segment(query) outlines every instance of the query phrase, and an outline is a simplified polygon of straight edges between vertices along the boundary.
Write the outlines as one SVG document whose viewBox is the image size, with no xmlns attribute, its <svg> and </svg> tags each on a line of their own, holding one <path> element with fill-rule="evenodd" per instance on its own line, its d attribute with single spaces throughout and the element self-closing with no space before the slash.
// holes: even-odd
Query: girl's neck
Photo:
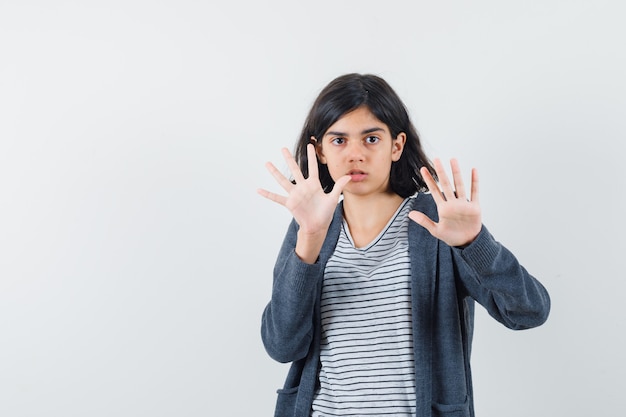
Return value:
<svg viewBox="0 0 626 417">
<path fill-rule="evenodd" d="M 393 192 L 366 196 L 360 196 L 349 194 L 344 194 L 343 206 L 344 218 L 346 220 L 356 247 L 363 247 L 370 243 L 383 229 L 397 210 L 404 199 L 404 198 Z"/>
</svg>

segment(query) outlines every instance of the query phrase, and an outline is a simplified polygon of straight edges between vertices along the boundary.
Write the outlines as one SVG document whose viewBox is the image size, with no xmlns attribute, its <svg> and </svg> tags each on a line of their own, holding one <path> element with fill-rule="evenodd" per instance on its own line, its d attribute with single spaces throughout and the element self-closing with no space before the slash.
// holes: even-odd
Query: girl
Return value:
<svg viewBox="0 0 626 417">
<path fill-rule="evenodd" d="M 491 316 L 511 329 L 525 329 L 541 325 L 547 318 L 550 306 L 549 294 L 481 224 L 477 170 L 472 170 L 469 194 L 462 180 L 458 163 L 451 160 L 452 182 L 448 177 L 440 160 L 428 161 L 402 100 L 383 79 L 373 75 L 348 74 L 331 81 L 317 97 L 303 127 L 294 158 L 286 148 L 282 152 L 293 176 L 291 182 L 269 162 L 266 167 L 288 195 L 284 196 L 260 189 L 259 194 L 286 207 L 294 215 L 275 264 L 272 295 L 262 317 L 262 338 L 268 354 L 277 361 L 292 363 L 283 389 L 279 390 L 275 416 L 359 416 L 370 415 L 467 417 L 474 415 L 470 360 L 475 300 L 485 307 Z"/>
</svg>

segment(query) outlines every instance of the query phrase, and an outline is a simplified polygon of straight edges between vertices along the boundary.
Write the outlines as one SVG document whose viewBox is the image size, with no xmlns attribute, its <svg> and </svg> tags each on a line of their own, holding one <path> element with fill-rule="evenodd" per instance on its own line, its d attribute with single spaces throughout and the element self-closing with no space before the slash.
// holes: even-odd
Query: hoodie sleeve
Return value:
<svg viewBox="0 0 626 417">
<path fill-rule="evenodd" d="M 303 262 L 295 253 L 295 248 L 297 236 L 297 223 L 293 220 L 290 225 L 275 264 L 273 274 L 273 283 L 271 299 L 264 310 L 262 317 L 261 335 L 266 350 L 271 358 L 283 363 L 290 362 L 306 357 L 314 335 L 314 310 L 323 276 L 323 269 L 319 262 L 311 265 Z"/>
<path fill-rule="evenodd" d="M 493 238 L 484 225 L 474 242 L 462 249 L 453 247 L 455 261 L 458 271 L 458 276 L 469 295 L 486 308 L 490 315 L 509 328 L 517 330 L 535 327 L 542 324 L 547 320 L 550 309 L 550 298 L 548 292 L 540 282 L 526 271 L 511 252 Z"/>
</svg>

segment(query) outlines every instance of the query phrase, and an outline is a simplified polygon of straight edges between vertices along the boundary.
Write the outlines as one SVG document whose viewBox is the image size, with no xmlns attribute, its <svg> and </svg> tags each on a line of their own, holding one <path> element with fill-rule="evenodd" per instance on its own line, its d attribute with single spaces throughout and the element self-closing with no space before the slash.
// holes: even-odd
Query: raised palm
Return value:
<svg viewBox="0 0 626 417">
<path fill-rule="evenodd" d="M 283 189 L 287 192 L 287 196 L 279 195 L 263 189 L 259 189 L 258 193 L 266 198 L 284 206 L 289 210 L 300 227 L 301 233 L 312 234 L 325 233 L 329 226 L 336 206 L 344 187 L 350 180 L 350 176 L 345 176 L 337 180 L 331 192 L 327 194 L 322 188 L 319 178 L 315 148 L 310 143 L 307 147 L 308 169 L 308 178 L 304 178 L 303 174 L 289 150 L 283 148 L 282 153 L 293 176 L 295 184 L 288 179 L 269 161 L 265 166 Z"/>
<path fill-rule="evenodd" d="M 435 222 L 419 211 L 413 211 L 408 214 L 410 218 L 425 228 L 435 237 L 443 241 L 450 246 L 464 246 L 472 242 L 480 232 L 482 226 L 481 213 L 478 196 L 478 175 L 476 169 L 472 171 L 470 196 L 466 195 L 458 162 L 454 158 L 450 162 L 453 179 L 453 183 L 450 182 L 440 161 L 435 158 L 434 163 L 439 182 L 439 186 L 426 168 L 422 168 L 420 171 L 436 203 L 439 220 Z"/>
</svg>

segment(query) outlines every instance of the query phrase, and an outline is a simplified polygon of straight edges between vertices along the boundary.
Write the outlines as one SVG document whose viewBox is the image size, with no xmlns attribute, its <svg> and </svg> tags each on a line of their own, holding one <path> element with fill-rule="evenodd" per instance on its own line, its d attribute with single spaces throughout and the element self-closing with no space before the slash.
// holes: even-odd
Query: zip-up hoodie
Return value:
<svg viewBox="0 0 626 417">
<path fill-rule="evenodd" d="M 484 225 L 474 241 L 464 248 L 451 247 L 431 235 L 426 229 L 411 220 L 409 227 L 409 251 L 411 268 L 412 322 L 415 368 L 416 396 L 416 417 L 474 417 L 470 358 L 473 330 L 475 301 L 482 305 L 492 317 L 510 329 L 519 330 L 539 326 L 546 321 L 550 308 L 550 298 L 544 286 L 522 267 L 512 253 L 494 239 Z M 321 331 L 320 316 L 320 299 L 325 267 L 336 246 L 343 218 L 343 207 L 339 202 L 316 264 L 305 264 L 295 253 L 298 225 L 292 220 L 275 264 L 271 299 L 263 312 L 261 334 L 266 351 L 274 359 L 283 363 L 292 362 L 283 389 L 279 389 L 275 417 L 309 417 L 318 379 Z M 413 209 L 421 211 L 437 222 L 437 209 L 431 195 L 421 193 L 412 198 Z"/>
</svg>

